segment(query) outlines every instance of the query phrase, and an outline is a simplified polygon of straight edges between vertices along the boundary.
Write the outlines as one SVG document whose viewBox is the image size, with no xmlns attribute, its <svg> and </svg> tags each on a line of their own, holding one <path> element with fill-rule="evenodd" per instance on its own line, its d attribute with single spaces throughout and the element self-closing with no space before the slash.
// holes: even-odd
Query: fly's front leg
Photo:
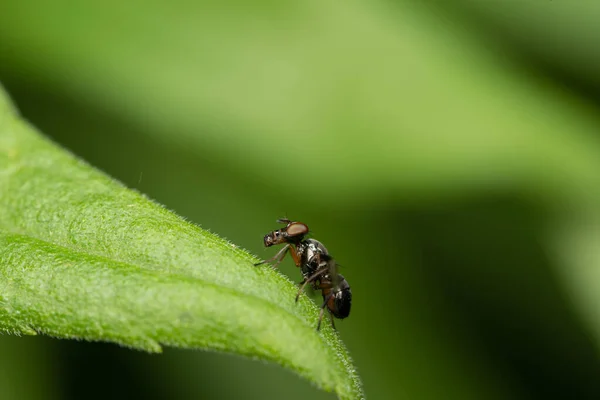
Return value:
<svg viewBox="0 0 600 400">
<path fill-rule="evenodd" d="M 292 250 L 292 257 L 297 256 L 295 249 L 291 248 L 291 244 L 286 244 L 276 255 L 271 258 L 267 260 L 262 261 L 253 265 L 258 266 L 266 263 L 270 263 L 276 259 L 276 263 L 271 266 L 275 269 L 280 263 L 290 249 Z"/>
<path fill-rule="evenodd" d="M 288 244 L 287 246 L 289 247 L 290 255 L 291 255 L 296 266 L 300 268 L 301 264 L 300 256 L 297 251 L 296 248 Z"/>
</svg>

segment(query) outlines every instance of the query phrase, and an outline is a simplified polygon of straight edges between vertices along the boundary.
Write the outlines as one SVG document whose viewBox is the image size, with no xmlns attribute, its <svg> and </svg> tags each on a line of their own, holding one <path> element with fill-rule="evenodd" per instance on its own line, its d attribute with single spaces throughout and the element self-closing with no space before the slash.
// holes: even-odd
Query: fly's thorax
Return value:
<svg viewBox="0 0 600 400">
<path fill-rule="evenodd" d="M 303 247 L 303 251 L 302 255 L 303 259 L 306 263 L 314 263 L 319 261 L 329 255 L 328 251 L 322 243 L 314 239 L 307 239 L 302 242 Z"/>
<path fill-rule="evenodd" d="M 325 246 L 320 242 L 314 239 L 306 239 L 297 245 L 297 251 L 300 256 L 301 268 L 302 272 L 305 277 L 308 277 L 312 275 L 320 269 L 327 267 L 327 263 L 331 258 Z"/>
</svg>

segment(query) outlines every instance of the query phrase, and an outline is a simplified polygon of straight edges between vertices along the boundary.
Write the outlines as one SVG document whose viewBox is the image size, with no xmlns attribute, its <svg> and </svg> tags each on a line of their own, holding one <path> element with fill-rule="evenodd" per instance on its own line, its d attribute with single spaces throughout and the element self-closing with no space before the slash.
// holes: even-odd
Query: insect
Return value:
<svg viewBox="0 0 600 400">
<path fill-rule="evenodd" d="M 335 330 L 334 318 L 342 319 L 348 317 L 350 312 L 352 296 L 349 284 L 343 276 L 337 273 L 337 264 L 324 245 L 315 239 L 305 238 L 309 231 L 308 225 L 284 218 L 277 221 L 287 226 L 270 232 L 264 236 L 264 244 L 266 248 L 275 245 L 286 244 L 273 258 L 254 264 L 259 265 L 275 261 L 272 267 L 276 268 L 289 251 L 296 266 L 300 268 L 303 276 L 303 280 L 295 300 L 297 302 L 306 285 L 310 284 L 314 290 L 321 290 L 323 298 L 317 329 L 320 329 L 325 308 L 328 309 L 332 325 Z"/>
</svg>

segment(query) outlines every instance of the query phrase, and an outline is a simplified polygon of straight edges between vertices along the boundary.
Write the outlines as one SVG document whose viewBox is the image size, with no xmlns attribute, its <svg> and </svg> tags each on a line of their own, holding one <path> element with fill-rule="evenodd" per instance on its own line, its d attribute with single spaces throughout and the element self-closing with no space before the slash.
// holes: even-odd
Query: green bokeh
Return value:
<svg viewBox="0 0 600 400">
<path fill-rule="evenodd" d="M 566 7 L 558 1 L 509 3 L 496 9 L 481 1 L 460 1 L 454 5 L 419 7 L 416 2 L 159 2 L 25 2 L 8 0 L 0 8 L 0 79 L 25 117 L 58 142 L 101 169 L 193 221 L 258 254 L 269 256 L 260 239 L 283 214 L 306 222 L 339 261 L 355 295 L 351 317 L 337 324 L 363 379 L 367 396 L 372 399 L 435 399 L 600 398 L 598 345 L 600 336 L 598 257 L 600 182 L 599 106 L 594 100 L 600 76 L 598 46 L 593 46 L 597 6 Z M 1 399 L 68 398 L 149 395 L 186 399 L 213 398 L 332 398 L 274 365 L 211 353 L 171 350 L 156 357 L 106 345 L 64 342 L 51 339 L 1 337 L 0 345 L 10 350 L 0 359 Z M 296 280 L 300 276 L 288 260 L 280 269 Z M 556 25 L 564 31 L 557 43 Z"/>
</svg>

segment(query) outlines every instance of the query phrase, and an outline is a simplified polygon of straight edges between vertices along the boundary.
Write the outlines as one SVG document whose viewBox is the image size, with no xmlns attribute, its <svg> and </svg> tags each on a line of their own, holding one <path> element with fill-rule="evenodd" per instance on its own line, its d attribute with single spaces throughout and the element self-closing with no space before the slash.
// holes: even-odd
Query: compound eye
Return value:
<svg viewBox="0 0 600 400">
<path fill-rule="evenodd" d="M 286 231 L 288 235 L 289 236 L 294 237 L 292 236 L 297 236 L 304 235 L 308 233 L 308 226 L 302 223 L 292 223 L 287 227 Z"/>
</svg>

